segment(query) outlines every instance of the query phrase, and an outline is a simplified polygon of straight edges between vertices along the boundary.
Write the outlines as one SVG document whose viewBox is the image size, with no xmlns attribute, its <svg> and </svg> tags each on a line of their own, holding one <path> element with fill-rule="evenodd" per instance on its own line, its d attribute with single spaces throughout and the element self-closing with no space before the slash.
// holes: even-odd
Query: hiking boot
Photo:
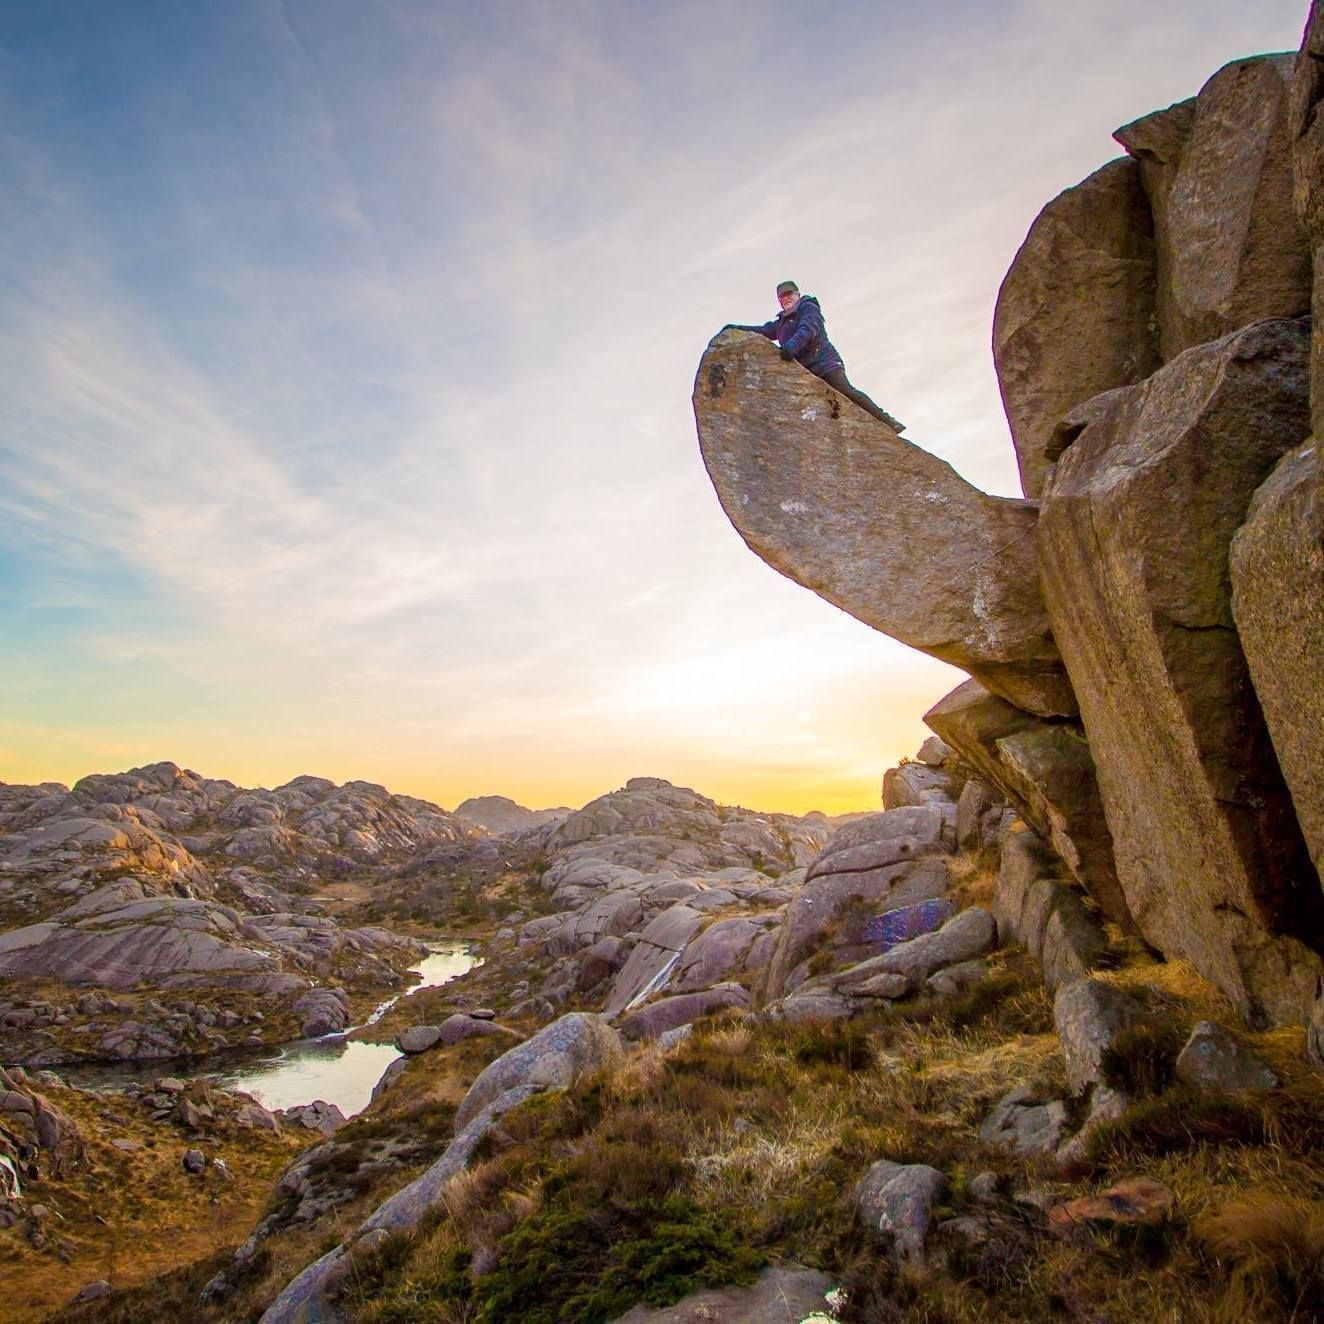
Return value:
<svg viewBox="0 0 1324 1324">
<path fill-rule="evenodd" d="M 906 425 L 901 423 L 885 411 L 881 411 L 882 415 L 881 421 L 884 421 L 895 433 L 900 434 L 905 431 Z"/>
</svg>

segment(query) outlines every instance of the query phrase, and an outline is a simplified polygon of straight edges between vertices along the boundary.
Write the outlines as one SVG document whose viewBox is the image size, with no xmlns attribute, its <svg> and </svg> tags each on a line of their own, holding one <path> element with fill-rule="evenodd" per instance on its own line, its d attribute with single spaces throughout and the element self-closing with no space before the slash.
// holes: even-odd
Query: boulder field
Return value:
<svg viewBox="0 0 1324 1324">
<path fill-rule="evenodd" d="M 972 677 L 925 718 L 984 784 L 1008 800 L 1106 916 L 1166 957 L 1187 960 L 1257 1026 L 1307 1023 L 1324 970 L 1324 843 L 1320 481 L 1315 444 L 1324 414 L 1324 204 L 1324 145 L 1317 106 L 1324 95 L 1324 10 L 1313 4 L 1301 52 L 1239 59 L 1216 72 L 1196 95 L 1116 130 L 1125 153 L 1043 207 L 999 290 L 993 325 L 994 360 L 1026 500 L 991 497 L 966 484 L 943 462 L 900 438 L 755 336 L 727 329 L 708 345 L 692 394 L 702 454 L 724 509 L 747 543 L 772 566 L 874 627 L 962 668 Z"/>
</svg>

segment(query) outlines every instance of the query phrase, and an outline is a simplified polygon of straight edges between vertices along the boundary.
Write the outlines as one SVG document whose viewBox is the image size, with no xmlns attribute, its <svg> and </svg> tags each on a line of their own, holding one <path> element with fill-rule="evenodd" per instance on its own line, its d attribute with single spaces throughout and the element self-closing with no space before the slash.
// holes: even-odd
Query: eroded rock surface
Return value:
<svg viewBox="0 0 1324 1324">
<path fill-rule="evenodd" d="M 988 496 L 961 479 L 949 465 L 902 439 L 797 365 L 782 363 L 772 345 L 760 336 L 728 329 L 714 338 L 700 364 L 693 397 L 703 458 L 726 513 L 749 546 L 773 567 L 871 626 L 965 670 L 1022 708 L 1042 714 L 1072 714 L 1075 704 L 1050 632 L 1039 589 L 1034 509 L 1024 502 Z"/>
<path fill-rule="evenodd" d="M 1324 550 L 1321 541 L 1318 449 L 1313 439 L 1286 455 L 1254 495 L 1245 522 L 1231 542 L 1232 613 L 1260 705 L 1317 872 L 1324 874 Z"/>
<path fill-rule="evenodd" d="M 1250 1017 L 1301 1021 L 1312 995 L 1321 959 L 1300 938 L 1321 932 L 1321 892 L 1256 703 L 1232 618 L 1227 549 L 1260 482 L 1307 433 L 1307 330 L 1295 320 L 1268 320 L 1186 353 L 1139 386 L 1106 393 L 1078 411 L 1079 434 L 1059 462 L 1045 492 L 1040 524 L 1045 596 L 1081 702 L 1081 713 L 1112 833 L 1118 875 L 1131 912 L 1146 939 L 1165 954 L 1187 957 Z"/>
<path fill-rule="evenodd" d="M 1156 267 L 1152 220 L 1137 161 L 1121 159 L 1109 163 L 1047 204 L 1033 224 L 1000 288 L 993 321 L 994 360 L 1026 497 L 1038 497 L 1053 458 L 1052 443 L 1059 420 L 1070 408 L 1105 390 L 1142 381 L 1159 365 L 1155 328 Z"/>
<path fill-rule="evenodd" d="M 1119 129 L 1115 137 L 1140 160 L 1154 213 L 1158 260 L 1158 315 L 1162 357 L 1166 363 L 1190 347 L 1222 337 L 1263 317 L 1295 317 L 1309 310 L 1311 279 L 1310 245 L 1293 209 L 1293 160 L 1287 108 L 1294 56 L 1287 54 L 1239 59 L 1215 73 L 1193 101 Z"/>
</svg>

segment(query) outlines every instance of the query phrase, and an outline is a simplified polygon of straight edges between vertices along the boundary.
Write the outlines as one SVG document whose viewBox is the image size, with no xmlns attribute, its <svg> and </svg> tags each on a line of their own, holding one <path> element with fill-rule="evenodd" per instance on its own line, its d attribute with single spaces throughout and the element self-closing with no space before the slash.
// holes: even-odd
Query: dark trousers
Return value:
<svg viewBox="0 0 1324 1324">
<path fill-rule="evenodd" d="M 873 400 L 850 383 L 843 368 L 821 374 L 823 380 L 856 404 L 867 413 L 891 426 L 896 427 L 896 420 L 876 404 Z"/>
</svg>

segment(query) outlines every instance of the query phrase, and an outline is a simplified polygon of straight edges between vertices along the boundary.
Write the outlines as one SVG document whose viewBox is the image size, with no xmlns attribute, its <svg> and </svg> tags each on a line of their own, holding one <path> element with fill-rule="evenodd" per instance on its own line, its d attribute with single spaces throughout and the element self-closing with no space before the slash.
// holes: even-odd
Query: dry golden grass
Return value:
<svg viewBox="0 0 1324 1324">
<path fill-rule="evenodd" d="M 132 1287 L 207 1257 L 223 1246 L 236 1244 L 247 1235 L 269 1195 L 273 1181 L 304 1140 L 237 1128 L 200 1138 L 173 1126 L 152 1124 L 133 1100 L 113 1099 L 115 1122 L 103 1117 L 108 1104 L 96 1096 L 53 1087 L 43 1092 L 75 1121 L 88 1146 L 85 1164 L 59 1178 L 49 1177 L 25 1190 L 29 1204 L 41 1203 L 51 1210 L 45 1247 L 33 1248 L 23 1224 L 0 1231 L 0 1299 L 5 1320 L 37 1320 L 65 1302 L 84 1284 L 104 1277 L 118 1287 Z M 189 1147 L 200 1147 L 209 1159 L 223 1158 L 235 1179 L 227 1183 L 210 1167 L 201 1178 L 185 1173 L 181 1156 Z M 136 1141 L 143 1147 L 126 1153 L 109 1143 L 116 1138 Z"/>
<path fill-rule="evenodd" d="M 798 1260 L 829 1272 L 849 1291 L 846 1321 L 932 1321 L 933 1324 L 1058 1320 L 1283 1323 L 1317 1319 L 1321 1248 L 1324 1245 L 1324 1079 L 1303 1063 L 1301 1031 L 1277 1031 L 1252 1038 L 1283 1081 L 1282 1088 L 1250 1105 L 1233 1100 L 1222 1111 L 1175 1088 L 1148 1103 L 1148 1118 L 1124 1119 L 1100 1151 L 1092 1169 L 1072 1177 L 980 1144 L 977 1128 L 999 1096 L 1021 1084 L 1066 1094 L 1060 1050 L 1036 964 L 1022 953 L 995 953 L 989 980 L 967 997 L 939 1007 L 921 1000 L 861 1020 L 822 1027 L 759 1022 L 728 1015 L 697 1025 L 691 1037 L 668 1051 L 651 1044 L 634 1053 L 616 1073 L 586 1077 L 568 1092 L 534 1099 L 502 1118 L 471 1170 L 449 1186 L 435 1215 L 412 1237 L 394 1239 L 355 1265 L 344 1305 L 361 1324 L 474 1324 L 532 1262 L 564 1263 L 567 1276 L 592 1279 L 614 1246 L 631 1237 L 659 1257 L 702 1240 L 710 1221 L 757 1257 Z M 931 1163 L 949 1175 L 950 1191 L 932 1237 L 933 1262 L 925 1273 L 898 1276 L 859 1228 L 850 1201 L 857 1180 L 875 1159 Z M 991 1170 L 1008 1188 L 1052 1191 L 1060 1199 L 1096 1192 L 1132 1175 L 1163 1181 L 1175 1193 L 1176 1213 L 1156 1228 L 1077 1229 L 1065 1238 L 1050 1234 L 1042 1215 L 1007 1200 L 978 1206 L 968 1194 L 970 1178 Z M 412 1061 L 401 1083 L 349 1134 L 362 1137 L 438 1124 L 489 1055 L 499 1050 L 484 1040 Z M 385 1192 L 372 1188 L 333 1218 L 284 1233 L 269 1242 L 269 1258 L 220 1313 L 194 1311 L 199 1321 L 252 1319 L 296 1270 L 340 1239 Z M 1105 975 L 1141 997 L 1164 1024 L 1235 1023 L 1226 1002 L 1187 967 L 1144 962 Z M 993 1234 L 983 1246 L 967 1246 L 940 1225 L 950 1214 L 990 1219 Z M 103 1324 L 144 1324 L 173 1317 L 93 1314 Z M 198 1283 L 179 1286 L 176 1315 Z M 528 1290 L 555 1303 L 555 1283 Z M 665 1230 L 648 1211 L 670 1209 Z"/>
<path fill-rule="evenodd" d="M 995 854 L 989 851 L 968 851 L 947 860 L 948 873 L 959 910 L 975 906 L 991 910 L 998 877 L 998 866 Z"/>
</svg>

